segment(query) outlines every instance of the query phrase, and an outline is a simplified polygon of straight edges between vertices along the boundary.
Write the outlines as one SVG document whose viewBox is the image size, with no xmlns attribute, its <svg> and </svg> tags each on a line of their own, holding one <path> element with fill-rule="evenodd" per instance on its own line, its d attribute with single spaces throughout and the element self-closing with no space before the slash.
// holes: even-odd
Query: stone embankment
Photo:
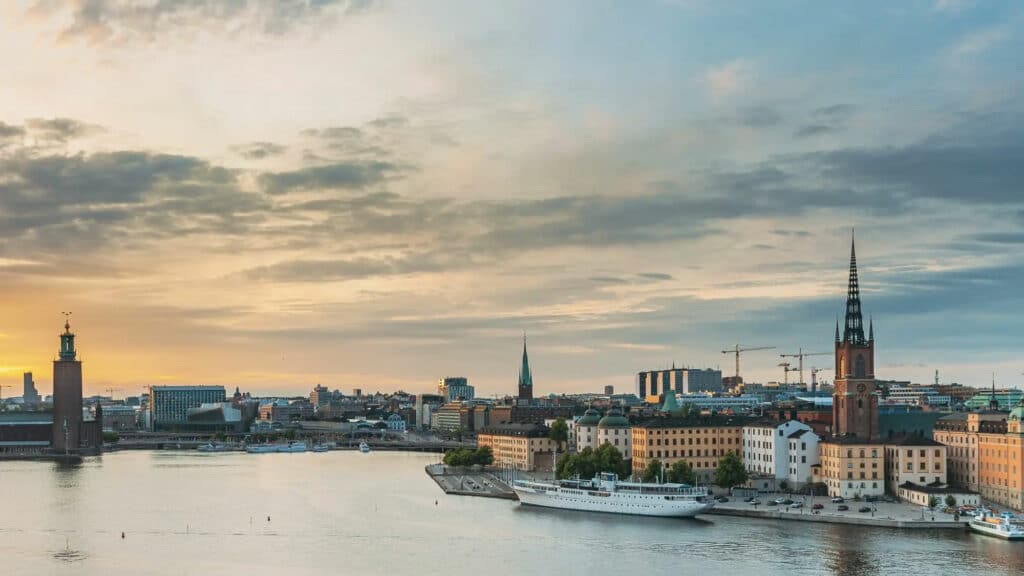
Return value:
<svg viewBox="0 0 1024 576">
<path fill-rule="evenodd" d="M 763 504 L 756 506 L 736 500 L 717 504 L 710 514 L 790 521 L 797 521 L 907 529 L 966 529 L 966 517 L 957 521 L 950 515 L 937 511 L 924 511 L 921 507 L 900 503 L 877 503 L 845 502 L 850 510 L 838 511 L 838 504 L 833 504 L 826 498 L 818 498 L 819 502 L 825 507 L 819 511 L 812 510 L 813 502 L 809 500 L 805 501 L 802 508 L 791 508 L 784 506 L 767 506 Z M 871 512 L 858 512 L 862 506 L 871 507 Z M 773 497 L 769 496 L 760 498 L 764 503 Z"/>
</svg>

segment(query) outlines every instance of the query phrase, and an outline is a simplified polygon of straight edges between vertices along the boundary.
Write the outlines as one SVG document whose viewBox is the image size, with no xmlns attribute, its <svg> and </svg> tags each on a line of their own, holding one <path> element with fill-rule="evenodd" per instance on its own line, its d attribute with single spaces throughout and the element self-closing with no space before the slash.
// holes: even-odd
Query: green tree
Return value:
<svg viewBox="0 0 1024 576">
<path fill-rule="evenodd" d="M 669 467 L 666 476 L 669 482 L 676 483 L 691 484 L 696 484 L 696 476 L 691 466 L 685 460 L 678 460 Z"/>
<path fill-rule="evenodd" d="M 643 472 L 641 478 L 642 482 L 648 483 L 660 481 L 663 470 L 663 463 L 658 459 L 651 459 L 648 463 Z"/>
<path fill-rule="evenodd" d="M 951 508 L 956 506 L 957 505 L 957 501 L 955 497 L 951 494 L 950 494 L 946 496 L 945 500 L 945 504 L 949 507 Z"/>
<path fill-rule="evenodd" d="M 564 418 L 559 417 L 551 426 L 549 435 L 550 439 L 558 443 L 559 450 L 565 450 L 565 444 L 568 440 L 569 434 L 568 426 Z"/>
<path fill-rule="evenodd" d="M 119 440 L 119 433 L 112 431 L 104 431 L 102 434 L 102 439 L 104 443 L 117 443 Z"/>
<path fill-rule="evenodd" d="M 611 472 L 617 474 L 621 479 L 629 476 L 630 472 L 627 465 L 621 453 L 616 447 L 609 443 L 604 443 L 595 451 L 597 472 Z"/>
<path fill-rule="evenodd" d="M 481 446 L 476 449 L 473 456 L 475 465 L 488 466 L 493 464 L 494 459 L 492 450 L 490 446 Z"/>
<path fill-rule="evenodd" d="M 930 496 L 928 502 L 928 507 L 931 508 L 935 508 L 938 504 L 938 499 L 934 496 Z"/>
<path fill-rule="evenodd" d="M 718 466 L 715 472 L 715 483 L 719 486 L 726 488 L 731 488 L 734 486 L 745 483 L 748 479 L 748 474 L 739 456 L 730 450 L 718 463 Z"/>
</svg>

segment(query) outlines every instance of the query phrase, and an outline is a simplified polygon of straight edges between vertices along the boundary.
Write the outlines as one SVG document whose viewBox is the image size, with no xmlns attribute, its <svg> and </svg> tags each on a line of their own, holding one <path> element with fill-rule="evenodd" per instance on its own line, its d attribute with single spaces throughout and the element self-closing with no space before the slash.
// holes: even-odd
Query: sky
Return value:
<svg viewBox="0 0 1024 576">
<path fill-rule="evenodd" d="M 835 321 L 843 313 L 851 234 L 855 230 L 864 311 L 874 320 L 878 378 L 972 384 L 1021 386 L 1024 312 L 1024 67 L 1024 6 L 1015 1 L 911 0 L 905 2 L 721 1 L 698 0 L 517 2 L 350 0 L 16 0 L 0 3 L 0 382 L 4 395 L 20 395 L 21 371 L 33 370 L 38 388 L 47 393 L 65 311 L 71 311 L 88 393 L 136 394 L 157 384 L 222 384 L 261 394 L 305 394 L 318 383 L 341 389 L 430 391 L 442 376 L 467 376 L 480 397 L 515 393 L 524 333 L 528 340 L 536 394 L 634 389 L 635 373 L 673 365 L 733 369 L 732 357 L 720 352 L 737 344 L 777 348 L 743 354 L 741 372 L 748 381 L 781 381 L 780 353 L 832 351 Z M 807 366 L 831 367 L 829 354 L 807 358 Z"/>
</svg>

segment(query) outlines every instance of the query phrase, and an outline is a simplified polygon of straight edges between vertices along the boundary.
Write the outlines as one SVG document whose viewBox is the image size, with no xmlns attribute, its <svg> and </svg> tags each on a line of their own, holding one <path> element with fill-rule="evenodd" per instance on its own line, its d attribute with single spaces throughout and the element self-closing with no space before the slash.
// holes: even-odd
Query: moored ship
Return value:
<svg viewBox="0 0 1024 576">
<path fill-rule="evenodd" d="M 970 520 L 969 525 L 972 530 L 979 533 L 1009 540 L 1024 540 L 1024 525 L 1014 519 L 1012 515 L 1007 514 L 999 515 L 993 515 L 989 510 L 981 509 L 975 517 Z"/>
<path fill-rule="evenodd" d="M 674 517 L 692 517 L 711 510 L 715 503 L 705 488 L 673 483 L 657 484 L 619 481 L 617 475 L 612 473 L 602 473 L 591 480 L 563 480 L 555 482 L 543 482 L 520 480 L 514 481 L 513 488 L 522 504 L 574 510 L 651 516 Z"/>
</svg>

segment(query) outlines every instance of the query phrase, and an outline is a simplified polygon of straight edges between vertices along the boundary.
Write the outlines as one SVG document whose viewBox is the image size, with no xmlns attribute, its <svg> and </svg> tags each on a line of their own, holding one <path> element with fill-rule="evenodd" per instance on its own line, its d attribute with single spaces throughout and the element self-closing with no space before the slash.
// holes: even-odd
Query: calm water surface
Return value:
<svg viewBox="0 0 1024 576">
<path fill-rule="evenodd" d="M 702 520 L 650 519 L 522 508 L 510 501 L 444 495 L 422 469 L 437 456 L 405 453 L 212 454 L 156 452 L 124 452 L 91 459 L 76 468 L 37 462 L 0 462 L 0 575 L 230 574 L 257 575 L 354 574 L 445 574 L 451 576 L 493 574 L 736 574 L 761 576 L 805 574 L 864 575 L 961 575 L 1024 574 L 1024 545 L 956 532 L 925 533 L 719 517 Z"/>
</svg>

